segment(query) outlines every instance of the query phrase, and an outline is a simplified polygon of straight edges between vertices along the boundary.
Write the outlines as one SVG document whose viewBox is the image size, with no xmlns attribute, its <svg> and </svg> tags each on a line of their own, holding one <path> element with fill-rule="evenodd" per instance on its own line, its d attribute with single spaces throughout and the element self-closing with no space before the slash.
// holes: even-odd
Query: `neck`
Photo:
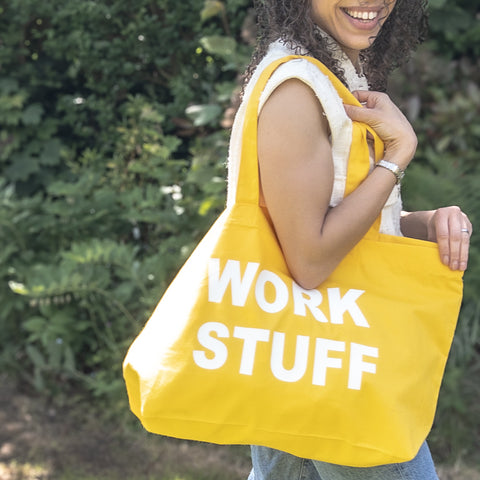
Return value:
<svg viewBox="0 0 480 480">
<path fill-rule="evenodd" d="M 332 36 L 327 33 L 317 25 L 316 27 L 321 34 L 324 38 L 328 38 L 329 42 L 333 42 L 334 45 L 346 55 L 353 65 L 357 73 L 360 74 L 362 73 L 362 68 L 360 60 L 360 52 L 357 50 L 347 48 L 337 42 Z"/>
<path fill-rule="evenodd" d="M 353 65 L 358 74 L 362 74 L 362 67 L 360 61 L 360 55 L 358 51 L 357 50 L 353 50 L 340 46 Z"/>
</svg>

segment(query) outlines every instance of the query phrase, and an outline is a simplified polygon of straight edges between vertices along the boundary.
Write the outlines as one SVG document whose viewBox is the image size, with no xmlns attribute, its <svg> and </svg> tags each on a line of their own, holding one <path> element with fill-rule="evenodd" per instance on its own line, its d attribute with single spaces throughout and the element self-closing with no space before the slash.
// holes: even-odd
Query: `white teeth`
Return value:
<svg viewBox="0 0 480 480">
<path fill-rule="evenodd" d="M 371 11 L 369 12 L 365 11 L 361 11 L 345 9 L 346 13 L 350 16 L 354 18 L 366 21 L 375 19 L 377 17 L 378 13 L 378 12 Z"/>
</svg>

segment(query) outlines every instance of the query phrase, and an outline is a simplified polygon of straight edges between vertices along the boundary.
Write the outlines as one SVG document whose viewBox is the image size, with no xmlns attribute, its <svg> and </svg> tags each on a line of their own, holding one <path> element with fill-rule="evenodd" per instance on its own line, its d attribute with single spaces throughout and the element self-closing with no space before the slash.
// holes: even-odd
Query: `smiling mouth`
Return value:
<svg viewBox="0 0 480 480">
<path fill-rule="evenodd" d="M 378 11 L 370 11 L 360 10 L 352 8 L 343 8 L 342 10 L 349 16 L 354 19 L 359 21 L 366 22 L 370 22 L 374 20 L 378 17 L 379 13 Z"/>
</svg>

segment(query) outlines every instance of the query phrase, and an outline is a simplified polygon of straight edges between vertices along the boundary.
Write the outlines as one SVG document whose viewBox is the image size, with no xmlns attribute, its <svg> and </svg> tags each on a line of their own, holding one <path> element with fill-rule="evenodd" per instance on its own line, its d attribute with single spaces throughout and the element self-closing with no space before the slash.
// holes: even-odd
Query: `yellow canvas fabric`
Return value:
<svg viewBox="0 0 480 480">
<path fill-rule="evenodd" d="M 274 232 L 258 203 L 259 192 L 257 154 L 257 111 L 259 95 L 276 66 L 295 57 L 290 55 L 267 67 L 256 85 L 247 109 L 236 204 L 222 213 L 170 285 L 142 332 L 131 345 L 123 366 L 131 408 L 148 431 L 168 436 L 225 444 L 254 444 L 272 447 L 300 456 L 345 465 L 363 467 L 410 460 L 415 456 L 432 425 L 441 380 L 455 328 L 462 295 L 462 275 L 441 264 L 435 243 L 379 234 L 379 219 L 319 289 L 305 291 L 292 280 Z M 368 175 L 369 164 L 365 125 L 355 123 L 347 180 L 347 195 Z M 310 59 L 333 82 L 344 102 L 359 104 L 347 89 L 319 62 Z M 377 138 L 377 155 L 384 149 Z"/>
</svg>

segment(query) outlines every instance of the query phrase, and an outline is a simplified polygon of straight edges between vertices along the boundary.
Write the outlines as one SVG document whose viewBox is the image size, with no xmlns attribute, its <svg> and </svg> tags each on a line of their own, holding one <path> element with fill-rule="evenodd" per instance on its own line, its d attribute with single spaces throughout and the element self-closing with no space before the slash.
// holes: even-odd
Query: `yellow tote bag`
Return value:
<svg viewBox="0 0 480 480">
<path fill-rule="evenodd" d="M 236 200 L 217 220 L 170 285 L 142 332 L 131 345 L 123 365 L 131 409 L 149 431 L 168 436 L 225 444 L 254 444 L 272 447 L 300 456 L 344 465 L 364 467 L 413 459 L 431 428 L 443 372 L 453 336 L 462 295 L 462 276 L 441 264 L 436 244 L 378 233 L 379 219 L 321 287 L 306 291 L 292 281 L 274 232 L 259 205 L 259 186 L 257 156 L 257 113 L 259 95 L 276 66 L 295 57 L 290 55 L 270 65 L 259 79 L 249 102 L 243 134 L 243 145 Z M 365 125 L 355 122 L 348 170 L 347 195 L 366 177 L 369 167 Z M 319 62 L 309 59 L 330 78 L 345 102 L 358 104 L 348 90 Z"/>
</svg>

